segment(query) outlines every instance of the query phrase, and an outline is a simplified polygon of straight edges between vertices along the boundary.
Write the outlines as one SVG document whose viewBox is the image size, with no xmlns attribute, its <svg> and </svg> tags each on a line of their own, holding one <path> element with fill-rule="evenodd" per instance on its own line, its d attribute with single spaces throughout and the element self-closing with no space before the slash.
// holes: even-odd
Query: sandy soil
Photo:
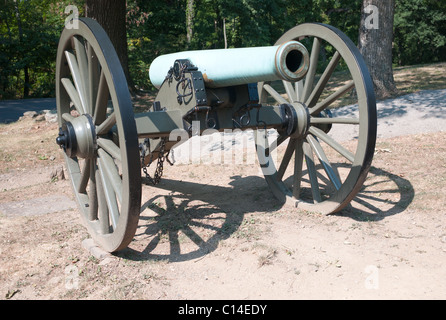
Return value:
<svg viewBox="0 0 446 320">
<path fill-rule="evenodd" d="M 334 299 L 446 299 L 446 293 L 446 160 L 446 132 L 423 133 L 378 139 L 373 166 L 363 189 L 350 206 L 339 214 L 324 216 L 282 207 L 274 198 L 256 165 L 178 165 L 166 167 L 164 178 L 158 188 L 143 186 L 143 209 L 135 239 L 127 249 L 115 255 L 97 258 L 83 247 L 82 242 L 89 237 L 81 222 L 68 182 L 50 174 L 62 165 L 61 153 L 53 142 L 57 132 L 57 125 L 26 119 L 16 123 L 0 126 L 0 299 Z"/>
</svg>

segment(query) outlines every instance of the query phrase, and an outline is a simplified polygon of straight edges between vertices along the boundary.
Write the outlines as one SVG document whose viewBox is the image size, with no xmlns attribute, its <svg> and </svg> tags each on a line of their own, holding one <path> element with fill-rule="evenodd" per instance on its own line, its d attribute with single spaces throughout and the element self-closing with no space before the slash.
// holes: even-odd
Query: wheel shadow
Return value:
<svg viewBox="0 0 446 320">
<path fill-rule="evenodd" d="M 245 214 L 258 211 L 267 212 L 275 212 L 284 206 L 272 194 L 263 178 L 255 176 L 244 177 L 234 176 L 228 186 L 219 186 L 165 179 L 156 187 L 162 191 L 167 191 L 167 194 L 157 194 L 143 203 L 141 210 L 142 214 L 137 232 L 135 236 L 141 244 L 147 239 L 148 243 L 140 252 L 129 247 L 116 255 L 131 260 L 139 261 L 146 260 L 177 262 L 198 259 L 216 250 L 220 241 L 227 239 L 237 232 L 243 221 Z M 359 221 L 378 221 L 390 216 L 403 212 L 414 199 L 414 189 L 409 180 L 381 169 L 371 167 L 368 177 L 361 190 L 348 206 L 334 215 L 346 217 Z M 160 251 L 160 247 L 164 247 L 164 251 Z"/>
<path fill-rule="evenodd" d="M 348 217 L 358 221 L 378 221 L 397 214 L 404 212 L 414 199 L 415 193 L 413 186 L 409 180 L 384 170 L 371 166 L 368 177 L 360 191 L 348 206 L 335 215 Z"/>
<path fill-rule="evenodd" d="M 402 177 L 372 166 L 369 170 L 367 178 L 360 190 L 353 200 L 343 209 L 332 215 L 348 217 L 358 221 L 377 221 L 402 212 L 410 205 L 414 198 L 414 189 L 410 181 Z M 323 170 L 321 164 L 315 167 L 318 170 L 318 178 L 321 183 L 320 187 L 322 193 L 329 194 L 334 192 L 333 186 L 327 177 L 320 174 L 319 172 Z M 303 187 L 301 191 L 301 197 L 308 202 L 312 201 L 311 187 Z M 343 163 L 339 164 L 332 164 L 339 171 L 343 168 L 350 170 L 350 167 Z M 309 185 L 309 180 L 304 178 L 301 180 Z M 291 177 L 286 181 L 291 186 Z M 302 175 L 308 177 L 306 169 Z"/>
<path fill-rule="evenodd" d="M 247 213 L 259 211 L 275 211 L 281 207 L 280 202 L 272 196 L 264 179 L 256 176 L 243 177 L 233 176 L 228 186 L 219 186 L 165 179 L 155 187 L 161 191 L 168 191 L 156 194 L 142 204 L 139 226 L 135 237 L 141 242 L 147 240 L 148 244 L 140 252 L 129 247 L 116 255 L 131 260 L 164 260 L 170 262 L 177 262 L 197 259 L 217 249 L 220 241 L 227 239 L 237 231 Z"/>
</svg>

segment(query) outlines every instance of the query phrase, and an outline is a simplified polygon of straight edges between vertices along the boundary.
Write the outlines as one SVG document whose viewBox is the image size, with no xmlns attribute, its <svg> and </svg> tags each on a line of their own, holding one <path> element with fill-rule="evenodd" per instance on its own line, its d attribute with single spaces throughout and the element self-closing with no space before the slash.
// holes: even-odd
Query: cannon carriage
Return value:
<svg viewBox="0 0 446 320">
<path fill-rule="evenodd" d="M 189 137 L 208 129 L 221 132 L 228 130 L 253 130 L 257 156 L 265 178 L 273 194 L 282 202 L 298 210 L 308 210 L 325 214 L 335 213 L 347 206 L 360 190 L 365 180 L 373 158 L 376 136 L 376 106 L 372 82 L 366 66 L 357 48 L 345 34 L 331 26 L 313 23 L 299 25 L 288 31 L 272 46 L 267 47 L 179 52 L 159 57 L 153 61 L 150 70 L 151 81 L 159 90 L 150 112 L 134 114 L 132 103 L 125 76 L 116 53 L 106 33 L 98 23 L 88 18 L 80 18 L 78 29 L 64 29 L 59 42 L 56 66 L 56 97 L 60 130 L 56 141 L 63 150 L 67 170 L 82 217 L 92 238 L 106 251 L 113 252 L 124 249 L 134 237 L 138 224 L 141 207 L 142 173 L 153 162 L 163 163 L 172 148 L 178 145 L 178 135 Z M 336 101 L 347 95 L 354 97 L 355 115 L 347 116 L 335 111 Z M 355 142 L 345 141 L 332 135 L 332 131 L 355 127 Z M 341 66 L 346 80 L 328 88 L 330 79 L 338 66 Z M 323 51 L 328 47 L 333 51 L 332 57 L 319 73 Z M 153 183 L 159 182 L 160 172 L 155 172 Z M 277 157 L 271 155 L 279 148 L 284 151 Z"/>
</svg>

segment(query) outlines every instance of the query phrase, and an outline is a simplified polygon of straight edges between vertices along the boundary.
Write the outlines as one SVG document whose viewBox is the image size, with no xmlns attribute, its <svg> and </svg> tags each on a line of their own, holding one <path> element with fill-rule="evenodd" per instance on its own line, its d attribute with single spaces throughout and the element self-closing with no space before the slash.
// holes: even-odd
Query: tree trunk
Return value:
<svg viewBox="0 0 446 320">
<path fill-rule="evenodd" d="M 193 36 L 193 30 L 194 10 L 194 0 L 187 0 L 186 17 L 186 22 L 187 42 L 187 46 L 189 47 L 191 43 Z"/>
<path fill-rule="evenodd" d="M 95 19 L 104 29 L 108 35 L 117 53 L 124 71 L 130 91 L 133 91 L 134 86 L 129 72 L 128 63 L 127 37 L 126 26 L 126 0 L 86 0 L 86 16 Z"/>
<path fill-rule="evenodd" d="M 377 99 L 383 99 L 389 97 L 398 93 L 394 80 L 392 65 L 392 53 L 393 27 L 395 0 L 363 0 L 362 7 L 361 21 L 359 35 L 359 49 L 363 56 L 371 74 L 373 80 Z"/>
<path fill-rule="evenodd" d="M 228 47 L 227 39 L 226 28 L 226 18 L 224 18 L 223 21 L 223 28 L 224 42 L 225 46 L 224 47 L 226 50 Z"/>
<path fill-rule="evenodd" d="M 2 89 L 4 95 L 2 96 L 0 96 L 0 98 L 4 98 L 5 97 L 3 96 L 9 94 L 7 93 L 9 89 L 9 79 L 10 75 L 11 74 L 7 73 L 0 77 L 2 80 Z M 9 25 L 8 18 L 7 14 L 5 14 L 4 18 L 2 15 L 1 19 L 4 19 L 4 21 L 6 25 L 9 42 L 9 43 L 13 43 L 11 30 Z M 7 69 L 9 69 L 11 64 L 11 59 L 10 46 L 7 46 L 8 50 L 8 51 L 5 55 L 6 60 L 7 58 L 7 62 L 5 65 Z M 7 5 L 5 2 L 5 6 Z"/>
<path fill-rule="evenodd" d="M 30 87 L 29 67 L 28 64 L 25 64 L 23 69 L 24 73 L 24 98 L 25 98 L 29 97 Z M 14 0 L 16 17 L 17 18 L 17 22 L 19 34 L 19 42 L 23 44 L 23 32 L 20 14 L 19 11 L 17 0 Z"/>
</svg>

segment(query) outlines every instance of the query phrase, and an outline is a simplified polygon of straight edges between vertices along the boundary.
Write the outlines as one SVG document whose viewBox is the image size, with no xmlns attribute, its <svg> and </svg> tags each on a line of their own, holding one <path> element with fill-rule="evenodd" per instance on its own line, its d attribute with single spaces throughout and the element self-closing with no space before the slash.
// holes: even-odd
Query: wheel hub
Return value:
<svg viewBox="0 0 446 320">
<path fill-rule="evenodd" d="M 300 138 L 306 135 L 307 132 L 310 125 L 310 115 L 306 106 L 302 103 L 297 102 L 292 104 L 285 104 L 281 105 L 282 111 L 282 116 L 284 120 L 285 125 L 286 135 L 292 138 Z"/>
<path fill-rule="evenodd" d="M 94 157 L 97 149 L 95 126 L 90 115 L 86 114 L 83 115 L 63 124 L 59 130 L 59 134 L 55 142 L 62 148 L 63 148 L 68 157 L 72 158 L 76 157 L 88 159 Z"/>
</svg>

